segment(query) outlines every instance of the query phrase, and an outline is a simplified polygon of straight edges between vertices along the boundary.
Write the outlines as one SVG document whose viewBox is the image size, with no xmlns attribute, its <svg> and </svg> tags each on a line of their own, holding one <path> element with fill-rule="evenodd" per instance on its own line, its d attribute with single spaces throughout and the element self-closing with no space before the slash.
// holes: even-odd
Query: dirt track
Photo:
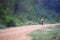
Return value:
<svg viewBox="0 0 60 40">
<path fill-rule="evenodd" d="M 44 24 L 46 25 L 41 26 L 43 25 L 35 25 L 25 26 L 12 28 L 6 29 L 0 29 L 0 40 L 33 40 L 28 36 L 26 35 L 38 29 L 41 29 L 46 27 L 53 26 L 60 25 L 60 24 Z"/>
</svg>

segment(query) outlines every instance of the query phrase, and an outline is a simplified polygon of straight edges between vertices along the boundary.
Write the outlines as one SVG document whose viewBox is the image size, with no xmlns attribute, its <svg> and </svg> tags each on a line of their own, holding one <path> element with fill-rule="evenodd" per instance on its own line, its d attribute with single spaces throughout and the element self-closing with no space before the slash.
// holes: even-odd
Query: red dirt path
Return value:
<svg viewBox="0 0 60 40">
<path fill-rule="evenodd" d="M 38 29 L 47 28 L 45 27 L 53 26 L 60 25 L 60 24 L 46 24 L 44 25 L 36 25 L 24 26 L 12 28 L 4 29 L 0 29 L 0 40 L 33 40 L 28 36 L 26 35 Z"/>
</svg>

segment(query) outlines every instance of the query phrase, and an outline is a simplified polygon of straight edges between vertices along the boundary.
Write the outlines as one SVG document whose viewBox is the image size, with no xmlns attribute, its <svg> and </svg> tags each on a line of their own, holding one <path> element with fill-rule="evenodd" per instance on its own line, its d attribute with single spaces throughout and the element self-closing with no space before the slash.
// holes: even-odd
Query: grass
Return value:
<svg viewBox="0 0 60 40">
<path fill-rule="evenodd" d="M 29 36 L 33 39 L 31 40 L 51 40 L 56 39 L 57 35 L 59 35 L 60 34 L 60 30 L 58 29 L 60 29 L 60 25 L 58 25 L 54 27 L 50 27 L 49 29 L 49 27 L 45 29 L 41 30 L 37 30 L 27 35 Z"/>
</svg>

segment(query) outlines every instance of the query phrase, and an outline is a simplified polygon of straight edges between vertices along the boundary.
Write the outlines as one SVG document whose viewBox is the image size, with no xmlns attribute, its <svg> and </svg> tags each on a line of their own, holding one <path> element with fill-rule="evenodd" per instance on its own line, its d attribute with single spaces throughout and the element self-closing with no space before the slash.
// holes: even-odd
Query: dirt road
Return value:
<svg viewBox="0 0 60 40">
<path fill-rule="evenodd" d="M 26 35 L 38 29 L 41 29 L 47 27 L 53 26 L 60 25 L 60 24 L 46 24 L 44 25 L 35 25 L 25 26 L 12 28 L 4 29 L 0 29 L 0 40 L 33 40 L 28 36 Z"/>
</svg>

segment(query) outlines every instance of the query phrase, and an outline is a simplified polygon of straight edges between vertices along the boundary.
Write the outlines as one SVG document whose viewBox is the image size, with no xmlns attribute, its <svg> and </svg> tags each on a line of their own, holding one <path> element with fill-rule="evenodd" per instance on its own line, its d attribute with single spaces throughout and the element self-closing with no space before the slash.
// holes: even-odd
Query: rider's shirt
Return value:
<svg viewBox="0 0 60 40">
<path fill-rule="evenodd" d="M 43 17 L 42 19 L 41 17 L 40 21 L 44 21 Z"/>
</svg>

